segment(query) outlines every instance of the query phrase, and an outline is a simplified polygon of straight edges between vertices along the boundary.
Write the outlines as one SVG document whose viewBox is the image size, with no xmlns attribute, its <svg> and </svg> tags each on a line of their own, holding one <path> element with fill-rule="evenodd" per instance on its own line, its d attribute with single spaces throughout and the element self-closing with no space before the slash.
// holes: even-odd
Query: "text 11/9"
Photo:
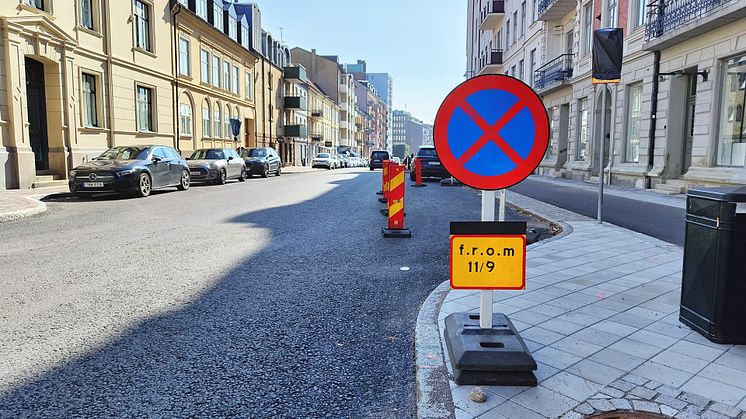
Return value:
<svg viewBox="0 0 746 419">
<path fill-rule="evenodd" d="M 495 263 L 491 261 L 485 263 L 481 263 L 477 261 L 469 261 L 468 264 L 468 272 L 483 272 L 484 268 L 488 270 L 488 272 L 492 272 L 495 267 Z"/>
</svg>

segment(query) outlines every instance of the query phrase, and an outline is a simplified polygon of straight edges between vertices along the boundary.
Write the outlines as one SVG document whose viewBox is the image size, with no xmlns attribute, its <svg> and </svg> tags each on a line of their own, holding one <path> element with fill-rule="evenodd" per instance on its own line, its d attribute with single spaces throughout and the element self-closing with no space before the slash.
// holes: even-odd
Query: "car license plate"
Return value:
<svg viewBox="0 0 746 419">
<path fill-rule="evenodd" d="M 429 162 L 429 165 L 435 166 L 439 166 L 440 164 L 440 162 Z"/>
<path fill-rule="evenodd" d="M 104 183 L 102 182 L 84 182 L 83 185 L 84 187 L 89 188 L 100 188 L 104 187 Z"/>
<path fill-rule="evenodd" d="M 191 171 L 191 175 L 194 176 L 200 176 L 201 174 L 201 172 L 197 171 Z"/>
</svg>

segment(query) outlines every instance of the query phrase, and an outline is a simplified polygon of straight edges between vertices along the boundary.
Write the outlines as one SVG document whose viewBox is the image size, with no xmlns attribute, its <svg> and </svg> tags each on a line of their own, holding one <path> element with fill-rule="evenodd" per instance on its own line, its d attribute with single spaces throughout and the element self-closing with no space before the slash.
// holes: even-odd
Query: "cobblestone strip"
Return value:
<svg viewBox="0 0 746 419">
<path fill-rule="evenodd" d="M 624 411 L 633 410 L 665 415 L 679 419 L 695 419 L 699 418 L 746 419 L 746 412 L 737 408 L 713 401 L 701 396 L 681 390 L 631 374 L 629 374 L 611 383 L 587 400 L 573 408 L 573 410 L 563 415 L 561 419 L 580 419 L 590 415 L 613 411 Z"/>
</svg>

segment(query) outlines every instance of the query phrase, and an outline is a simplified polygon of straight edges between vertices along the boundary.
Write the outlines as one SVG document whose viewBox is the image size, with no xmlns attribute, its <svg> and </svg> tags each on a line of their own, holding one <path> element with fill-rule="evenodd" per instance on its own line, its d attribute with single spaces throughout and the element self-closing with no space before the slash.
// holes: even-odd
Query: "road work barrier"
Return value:
<svg viewBox="0 0 746 419">
<path fill-rule="evenodd" d="M 384 237 L 406 238 L 411 238 L 411 231 L 405 227 L 404 222 L 405 169 L 405 166 L 397 163 L 390 163 L 388 171 L 389 178 L 388 183 L 388 194 L 387 198 L 388 210 L 388 220 L 387 227 L 383 228 L 382 231 Z"/>
<path fill-rule="evenodd" d="M 411 186 L 420 187 L 428 186 L 423 183 L 422 176 L 422 162 L 419 158 L 414 160 L 415 172 L 415 182 L 417 182 Z"/>
<path fill-rule="evenodd" d="M 388 170 L 390 161 L 385 159 L 382 163 L 382 187 L 381 191 L 382 193 L 382 197 L 378 198 L 379 202 L 386 203 L 388 194 Z"/>
</svg>

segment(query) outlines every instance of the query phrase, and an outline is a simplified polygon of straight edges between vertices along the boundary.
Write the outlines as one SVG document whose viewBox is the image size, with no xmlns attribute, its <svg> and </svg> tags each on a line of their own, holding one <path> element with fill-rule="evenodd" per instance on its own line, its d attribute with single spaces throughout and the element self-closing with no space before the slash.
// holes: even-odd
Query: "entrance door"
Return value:
<svg viewBox="0 0 746 419">
<path fill-rule="evenodd" d="M 35 156 L 35 167 L 37 171 L 49 170 L 49 148 L 47 126 L 47 116 L 44 77 L 44 67 L 42 63 L 27 57 L 25 60 L 26 80 L 27 100 L 30 144 Z"/>
<path fill-rule="evenodd" d="M 560 106 L 560 113 L 559 117 L 560 121 L 559 132 L 559 140 L 557 153 L 557 162 L 555 168 L 558 170 L 564 167 L 567 161 L 568 140 L 569 130 L 569 120 L 570 116 L 569 112 L 570 108 L 570 104 L 564 104 Z"/>
<path fill-rule="evenodd" d="M 684 125 L 682 158 L 681 173 L 682 175 L 687 172 L 691 164 L 693 140 L 694 122 L 696 98 L 697 74 L 689 74 L 687 77 L 687 88 L 686 111 Z"/>
</svg>

